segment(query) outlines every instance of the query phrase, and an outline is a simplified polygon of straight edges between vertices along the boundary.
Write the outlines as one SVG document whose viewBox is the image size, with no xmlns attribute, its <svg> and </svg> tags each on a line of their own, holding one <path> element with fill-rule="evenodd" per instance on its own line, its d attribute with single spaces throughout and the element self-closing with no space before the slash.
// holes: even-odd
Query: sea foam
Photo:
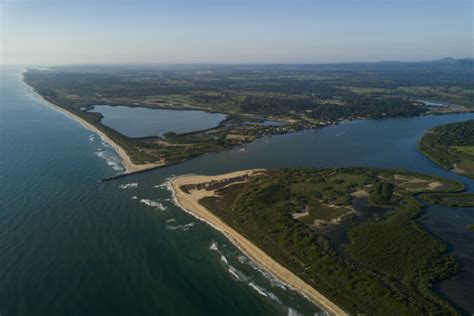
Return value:
<svg viewBox="0 0 474 316">
<path fill-rule="evenodd" d="M 235 269 L 234 269 L 231 267 L 230 266 L 228 270 L 230 274 L 234 276 L 237 280 L 240 280 L 240 278 L 236 272 Z"/>
<path fill-rule="evenodd" d="M 194 226 L 194 223 L 192 222 L 187 224 L 181 225 L 170 225 L 166 226 L 166 229 L 171 230 L 177 230 L 186 231 L 190 229 L 190 228 Z"/>
<path fill-rule="evenodd" d="M 288 314 L 286 315 L 291 316 L 300 316 L 301 314 L 297 312 L 297 311 L 290 307 L 288 309 Z"/>
<path fill-rule="evenodd" d="M 228 272 L 233 276 L 239 281 L 244 281 L 244 282 L 248 281 L 249 278 L 242 272 L 238 270 L 234 267 L 232 265 L 228 265 Z"/>
<path fill-rule="evenodd" d="M 99 149 L 95 154 L 106 161 L 107 165 L 111 166 L 113 170 L 121 172 L 122 171 L 124 171 L 124 169 L 121 164 L 120 160 L 111 154 L 110 154 L 103 150 Z"/>
<path fill-rule="evenodd" d="M 256 283 L 250 282 L 247 284 L 251 287 L 261 295 L 266 297 L 270 299 L 279 303 L 281 303 L 280 299 L 274 294 L 273 293 L 268 291 L 262 287 L 255 284 Z"/>
<path fill-rule="evenodd" d="M 150 207 L 152 207 L 156 209 L 162 210 L 163 211 L 167 209 L 168 208 L 161 203 L 160 202 L 148 199 L 141 199 L 140 202 Z"/>
<path fill-rule="evenodd" d="M 273 274 L 266 269 L 255 263 L 247 257 L 243 255 L 239 255 L 237 258 L 239 262 L 239 263 L 248 265 L 262 274 L 265 278 L 269 280 L 272 287 L 277 287 L 283 290 L 287 290 L 287 284 L 281 281 Z"/>
<path fill-rule="evenodd" d="M 209 249 L 216 251 L 218 251 L 218 246 L 217 242 L 212 242 L 210 246 L 209 245 Z"/>
<path fill-rule="evenodd" d="M 228 264 L 228 261 L 225 256 L 221 254 L 221 261 L 222 261 L 227 264 Z"/>
<path fill-rule="evenodd" d="M 121 189 L 133 189 L 138 188 L 138 183 L 126 183 L 128 184 L 124 184 L 117 186 Z"/>
<path fill-rule="evenodd" d="M 264 290 L 264 289 L 254 284 L 253 282 L 249 282 L 248 285 L 258 292 L 260 294 L 263 296 L 268 297 L 268 296 Z"/>
<path fill-rule="evenodd" d="M 164 189 L 168 189 L 166 190 L 172 191 L 171 188 L 171 181 L 174 177 L 174 175 L 172 175 L 169 177 L 164 179 L 164 182 L 160 184 L 153 186 L 155 188 Z"/>
</svg>

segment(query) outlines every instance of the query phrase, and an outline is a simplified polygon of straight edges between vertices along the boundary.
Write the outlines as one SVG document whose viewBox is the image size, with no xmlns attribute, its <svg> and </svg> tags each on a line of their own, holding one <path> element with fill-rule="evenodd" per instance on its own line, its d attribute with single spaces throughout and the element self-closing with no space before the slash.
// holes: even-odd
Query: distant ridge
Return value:
<svg viewBox="0 0 474 316">
<path fill-rule="evenodd" d="M 446 57 L 437 59 L 432 60 L 412 61 L 387 60 L 384 60 L 375 62 L 373 63 L 382 64 L 386 63 L 387 64 L 396 63 L 400 64 L 405 63 L 410 64 L 421 63 L 425 63 L 446 64 L 455 64 L 461 62 L 461 63 L 468 62 L 473 62 L 474 58 L 459 58 L 459 59 L 451 57 Z M 363 64 L 369 64 L 372 62 L 360 62 Z"/>
<path fill-rule="evenodd" d="M 324 64 L 316 64 L 312 65 L 314 68 L 318 68 L 322 70 L 335 71 L 368 71 L 379 72 L 392 71 L 412 73 L 416 72 L 421 73 L 431 72 L 457 74 L 474 75 L 474 58 L 466 58 L 458 59 L 451 57 L 444 57 L 444 58 L 422 61 L 389 61 L 367 62 L 340 63 Z M 466 78 L 467 81 L 470 78 Z"/>
<path fill-rule="evenodd" d="M 454 63 L 458 60 L 452 57 L 446 57 L 444 58 L 433 60 L 430 62 L 439 63 Z"/>
</svg>

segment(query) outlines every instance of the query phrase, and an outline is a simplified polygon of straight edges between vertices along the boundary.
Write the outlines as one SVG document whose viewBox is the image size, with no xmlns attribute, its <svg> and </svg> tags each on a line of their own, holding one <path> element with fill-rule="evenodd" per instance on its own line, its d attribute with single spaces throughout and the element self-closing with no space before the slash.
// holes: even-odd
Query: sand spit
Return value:
<svg viewBox="0 0 474 316">
<path fill-rule="evenodd" d="M 307 297 L 317 305 L 324 309 L 331 315 L 348 315 L 346 312 L 285 267 L 280 264 L 252 243 L 242 235 L 222 221 L 198 202 L 202 197 L 214 195 L 213 191 L 201 190 L 193 190 L 188 193 L 186 193 L 180 189 L 182 185 L 205 183 L 212 181 L 219 181 L 230 178 L 238 177 L 246 175 L 254 175 L 259 173 L 262 169 L 252 169 L 214 176 L 189 175 L 174 178 L 170 182 L 176 204 L 195 217 L 207 223 L 224 234 L 227 238 L 243 252 L 256 263 L 274 275 L 284 283 Z"/>
<path fill-rule="evenodd" d="M 90 123 L 86 121 L 80 117 L 49 101 L 37 92 L 23 80 L 24 83 L 29 91 L 36 97 L 58 111 L 64 114 L 78 122 L 85 128 L 99 135 L 102 140 L 110 145 L 120 157 L 122 163 L 125 168 L 127 173 L 133 173 L 139 171 L 155 168 L 166 165 L 162 163 L 134 164 L 124 149 L 116 143 L 103 132 Z"/>
</svg>

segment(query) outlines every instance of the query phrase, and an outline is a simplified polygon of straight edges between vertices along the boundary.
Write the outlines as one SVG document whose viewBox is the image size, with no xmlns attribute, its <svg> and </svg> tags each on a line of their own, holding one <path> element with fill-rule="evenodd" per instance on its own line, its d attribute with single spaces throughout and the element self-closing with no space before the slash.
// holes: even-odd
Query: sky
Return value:
<svg viewBox="0 0 474 316">
<path fill-rule="evenodd" d="M 473 28 L 474 12 L 472 0 L 247 0 L 12 0 L 0 0 L 0 64 L 39 64 L 43 65 L 66 64 L 130 63 L 319 63 L 394 60 L 409 61 L 426 60 L 446 57 L 463 58 L 473 57 Z"/>
</svg>

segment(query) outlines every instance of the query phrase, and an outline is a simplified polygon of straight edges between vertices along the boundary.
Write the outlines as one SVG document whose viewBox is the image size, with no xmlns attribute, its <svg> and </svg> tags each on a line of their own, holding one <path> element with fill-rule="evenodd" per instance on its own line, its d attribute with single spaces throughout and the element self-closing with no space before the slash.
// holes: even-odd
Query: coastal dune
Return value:
<svg viewBox="0 0 474 316">
<path fill-rule="evenodd" d="M 349 315 L 345 311 L 335 304 L 322 294 L 309 285 L 288 269 L 276 261 L 262 250 L 256 246 L 241 234 L 221 220 L 215 215 L 199 203 L 200 199 L 206 196 L 211 196 L 215 193 L 204 189 L 200 190 L 195 189 L 191 190 L 187 193 L 180 188 L 184 185 L 190 185 L 223 180 L 247 175 L 249 176 L 257 174 L 261 169 L 248 170 L 240 171 L 214 176 L 188 175 L 176 177 L 169 182 L 176 202 L 181 208 L 195 217 L 207 223 L 224 234 L 227 238 L 253 261 L 274 275 L 279 279 L 308 298 L 318 306 L 325 310 L 329 315 Z"/>
</svg>

